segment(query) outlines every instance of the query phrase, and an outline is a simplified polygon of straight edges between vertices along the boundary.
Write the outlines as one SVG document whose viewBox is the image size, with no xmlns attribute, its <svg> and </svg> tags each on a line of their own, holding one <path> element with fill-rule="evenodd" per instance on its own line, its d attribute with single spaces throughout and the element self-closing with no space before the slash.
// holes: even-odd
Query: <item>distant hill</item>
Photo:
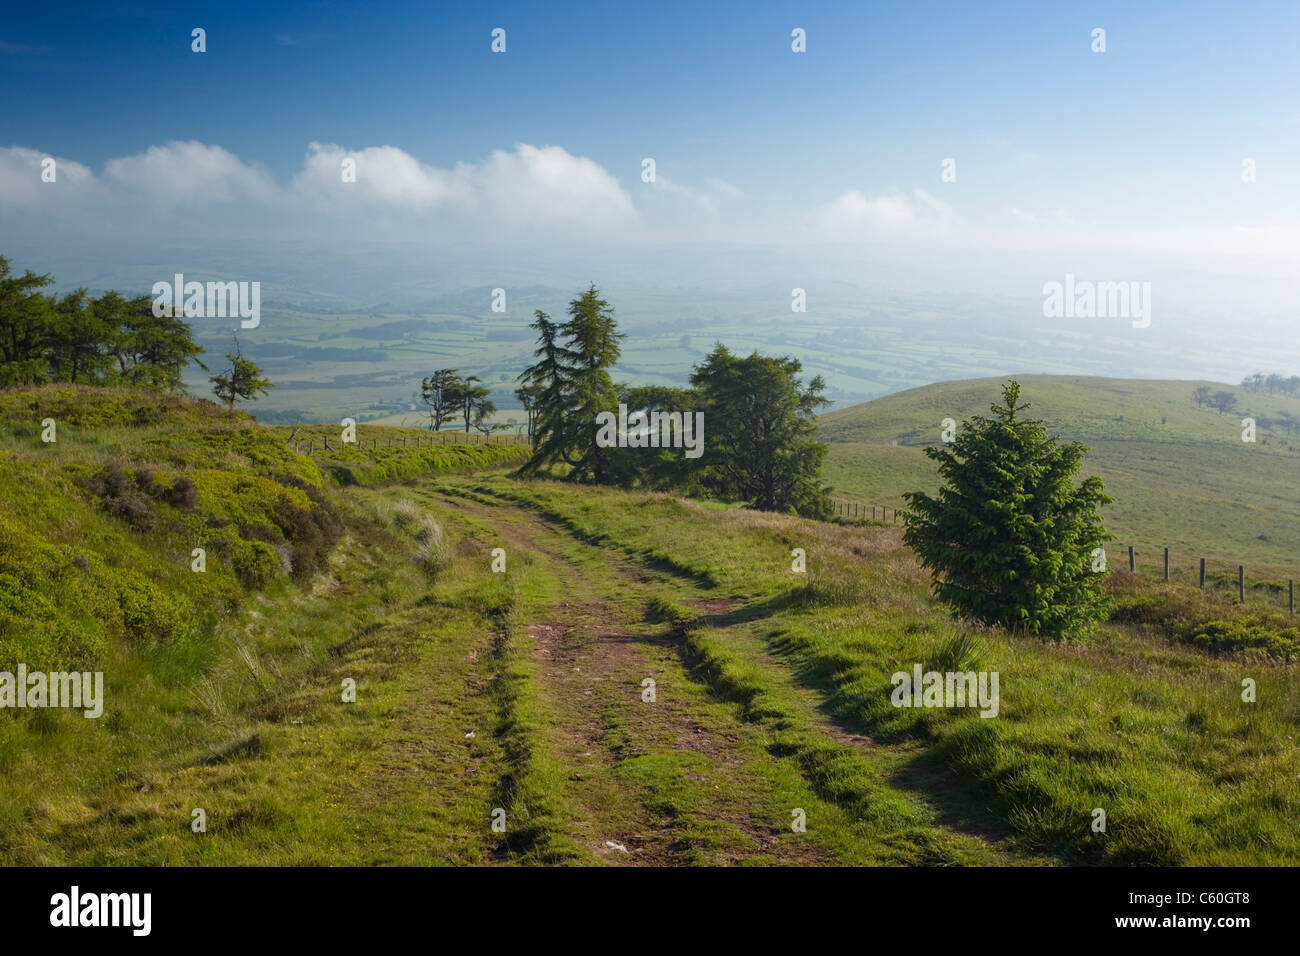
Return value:
<svg viewBox="0 0 1300 956">
<path fill-rule="evenodd" d="M 1012 376 L 1022 384 L 1022 397 L 1032 405 L 1026 414 L 1044 420 L 1051 432 L 1088 445 L 1085 473 L 1100 475 L 1115 502 L 1105 509 L 1106 525 L 1119 545 L 1134 544 L 1148 570 L 1162 559 L 1161 548 L 1170 546 L 1176 568 L 1185 569 L 1203 555 L 1222 564 L 1241 562 L 1277 572 L 1290 568 L 1300 577 L 1300 424 L 1287 431 L 1287 421 L 1300 422 L 1300 398 L 1207 381 L 1160 381 L 1073 376 L 1019 375 L 947 382 L 911 389 L 820 417 L 821 434 L 831 445 L 826 472 L 838 496 L 901 507 L 905 491 L 937 489 L 937 473 L 921 446 L 939 443 L 945 417 L 961 422 L 988 409 L 998 399 L 1000 384 Z M 1198 386 L 1235 393 L 1237 408 L 1228 414 L 1197 405 L 1192 395 Z M 1257 420 L 1257 442 L 1243 443 L 1241 419 L 1248 416 Z"/>
</svg>

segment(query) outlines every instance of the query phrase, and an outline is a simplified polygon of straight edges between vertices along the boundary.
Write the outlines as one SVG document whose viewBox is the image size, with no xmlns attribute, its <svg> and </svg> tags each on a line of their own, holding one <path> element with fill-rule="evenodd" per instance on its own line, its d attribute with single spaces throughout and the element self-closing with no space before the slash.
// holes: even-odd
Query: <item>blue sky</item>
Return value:
<svg viewBox="0 0 1300 956">
<path fill-rule="evenodd" d="M 0 26 L 0 80 L 8 102 L 0 148 L 27 150 L 0 162 L 0 202 L 110 226 L 133 205 L 160 215 L 181 205 L 206 210 L 179 220 L 201 230 L 249 204 L 316 218 L 329 200 L 288 202 L 282 194 L 303 171 L 310 143 L 338 145 L 328 158 L 385 146 L 395 151 L 368 157 L 367 169 L 388 177 L 387 204 L 348 213 L 396 230 L 412 195 L 432 211 L 416 231 L 524 205 L 531 225 L 544 226 L 555 207 L 519 192 L 561 176 L 600 226 L 634 238 L 719 237 L 888 240 L 1034 246 L 1047 240 L 1113 249 L 1163 246 L 1180 255 L 1292 250 L 1300 204 L 1300 3 L 764 3 L 266 4 L 231 3 L 176 6 L 13 5 Z M 175 142 L 196 142 L 236 157 L 239 167 L 198 178 L 185 196 L 150 193 L 158 166 L 106 165 Z M 35 154 L 64 158 L 86 169 L 84 198 L 55 200 L 26 188 Z M 407 156 L 431 179 L 470 164 L 438 185 L 396 185 Z M 641 159 L 657 160 L 658 191 L 639 181 Z M 507 53 L 495 56 L 489 49 L 493 27 L 507 30 Z M 191 28 L 207 30 L 207 53 L 190 52 Z M 1247 156 L 1257 163 L 1258 182 L 1242 184 L 1240 165 Z M 792 28 L 807 30 L 807 53 L 790 52 Z M 957 182 L 940 182 L 940 161 L 956 158 Z M 189 154 L 182 164 L 230 163 L 225 156 Z M 1090 50 L 1093 28 L 1106 29 L 1106 53 Z M 479 197 L 445 216 L 452 193 Z M 521 155 L 516 144 L 563 151 Z M 515 159 L 488 169 L 495 150 Z"/>
</svg>

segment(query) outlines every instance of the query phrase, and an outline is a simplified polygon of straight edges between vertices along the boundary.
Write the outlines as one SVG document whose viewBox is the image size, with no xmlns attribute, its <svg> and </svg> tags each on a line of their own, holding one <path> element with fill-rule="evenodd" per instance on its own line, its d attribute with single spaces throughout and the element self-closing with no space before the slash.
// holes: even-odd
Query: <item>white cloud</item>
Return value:
<svg viewBox="0 0 1300 956">
<path fill-rule="evenodd" d="M 943 238 L 954 233 L 960 220 L 952 207 L 921 189 L 915 189 L 910 196 L 896 190 L 870 198 L 857 190 L 847 191 L 834 200 L 814 210 L 811 219 L 811 227 L 824 237 L 845 240 L 871 240 Z"/>
<path fill-rule="evenodd" d="M 452 197 L 457 191 L 453 174 L 423 164 L 401 149 L 390 146 L 369 147 L 350 151 L 338 145 L 311 142 L 302 168 L 294 177 L 290 188 L 301 204 L 325 209 L 336 204 L 374 204 L 415 211 L 426 210 Z M 349 183 L 342 182 L 342 166 L 344 159 L 352 159 L 355 165 L 356 181 Z"/>
<path fill-rule="evenodd" d="M 435 213 L 440 225 L 468 229 L 506 225 L 518 228 L 576 225 L 588 231 L 602 231 L 632 224 L 637 217 L 631 199 L 613 176 L 591 159 L 573 156 L 561 147 L 517 144 L 513 152 L 497 150 L 481 163 L 460 163 L 448 170 L 425 165 L 398 147 L 387 146 L 348 150 L 338 145 L 312 143 L 302 169 L 290 185 L 296 201 L 307 210 L 353 215 L 362 207 L 415 218 Z M 355 160 L 355 182 L 343 183 L 340 166 L 346 157 Z"/>
<path fill-rule="evenodd" d="M 885 243 L 950 250 L 960 246 L 975 250 L 1135 252 L 1218 261 L 1246 256 L 1288 261 L 1300 256 L 1300 233 L 1282 210 L 1254 222 L 1223 222 L 1190 228 L 1161 223 L 1077 222 L 1066 210 L 1003 205 L 974 220 L 924 190 L 847 191 L 809 211 L 774 193 L 751 196 L 716 176 L 684 184 L 660 175 L 654 184 L 640 183 L 637 166 L 629 170 L 630 191 L 601 164 L 558 147 L 524 144 L 447 167 L 431 166 L 392 144 L 350 149 L 337 144 L 310 142 L 296 173 L 284 183 L 219 145 L 190 141 L 156 145 L 138 154 L 108 160 L 100 174 L 73 159 L 56 156 L 57 182 L 41 182 L 43 151 L 19 146 L 0 148 L 0 237 L 39 229 L 44 236 L 171 234 L 187 237 L 449 239 L 471 243 L 516 238 L 768 243 Z M 340 173 L 343 158 L 356 159 L 357 182 L 343 183 Z"/>
<path fill-rule="evenodd" d="M 100 200 L 105 197 L 102 189 L 89 168 L 70 159 L 50 156 L 46 153 L 23 147 L 0 148 L 0 201 L 20 207 L 37 207 L 55 209 L 75 208 L 86 202 Z M 42 178 L 42 162 L 48 158 L 54 158 L 55 182 L 45 182 Z"/>
<path fill-rule="evenodd" d="M 341 223 L 347 236 L 379 231 L 386 239 L 404 231 L 408 236 L 489 234 L 503 226 L 516 230 L 555 229 L 584 234 L 634 231 L 639 220 L 630 196 L 607 170 L 589 158 L 575 156 L 560 147 L 516 144 L 512 151 L 496 150 L 480 162 L 460 162 L 452 168 L 431 167 L 400 148 L 388 145 L 351 149 L 335 144 L 310 143 L 301 167 L 285 186 L 277 183 L 267 172 L 219 146 L 191 141 L 152 146 L 140 154 L 108 160 L 98 179 L 87 166 L 59 159 L 59 191 L 40 181 L 41 152 L 20 147 L 0 150 L 0 201 L 45 212 L 88 212 L 94 207 L 130 209 L 128 223 L 138 225 L 142 216 L 166 217 L 170 208 L 227 206 L 228 214 L 206 213 L 202 222 L 207 227 L 238 221 L 251 230 L 289 225 L 312 233 L 321 222 Z M 344 183 L 341 173 L 344 158 L 355 160 L 356 181 Z"/>
<path fill-rule="evenodd" d="M 600 165 L 585 157 L 575 157 L 562 148 L 553 146 L 537 148 L 520 142 L 513 153 L 494 151 L 487 162 L 478 166 L 460 164 L 455 173 L 470 185 L 482 208 L 488 213 L 515 224 L 570 223 L 600 230 L 633 224 L 637 217 L 631 199 L 614 177 Z"/>
<path fill-rule="evenodd" d="M 245 163 L 224 148 L 195 141 L 173 142 L 161 146 L 152 146 L 146 152 L 127 157 L 109 160 L 105 165 L 104 180 L 123 198 L 142 197 L 163 205 L 197 206 L 243 200 L 259 202 L 275 201 L 278 188 L 263 170 Z"/>
</svg>

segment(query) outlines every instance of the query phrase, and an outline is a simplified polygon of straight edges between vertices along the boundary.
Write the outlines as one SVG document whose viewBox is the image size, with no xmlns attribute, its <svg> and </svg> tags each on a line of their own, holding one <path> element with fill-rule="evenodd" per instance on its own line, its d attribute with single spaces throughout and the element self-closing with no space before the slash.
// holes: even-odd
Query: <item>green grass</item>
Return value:
<svg viewBox="0 0 1300 956">
<path fill-rule="evenodd" d="M 1209 655 L 1186 646 L 1176 634 L 1146 625 L 1109 624 L 1084 643 L 1056 647 L 990 630 L 978 636 L 984 665 L 1002 674 L 1001 715 L 990 721 L 968 713 L 892 708 L 889 674 L 946 654 L 952 637 L 928 600 L 924 580 L 891 528 L 831 531 L 827 526 L 738 511 L 705 522 L 705 511 L 671 498 L 604 493 L 596 502 L 588 491 L 536 484 L 499 491 L 567 522 L 588 541 L 617 542 L 626 553 L 671 557 L 680 574 L 705 575 L 727 593 L 766 597 L 757 626 L 773 651 L 821 696 L 832 713 L 881 742 L 919 745 L 930 758 L 959 768 L 971 786 L 964 802 L 994 807 L 999 820 L 1013 829 L 1023 850 L 1084 862 L 1189 864 L 1294 863 L 1300 853 L 1300 839 L 1286 821 L 1300 808 L 1300 762 L 1289 744 L 1300 710 L 1293 668 L 1259 660 Z M 718 667 L 728 693 L 772 717 L 784 710 L 767 705 L 768 683 L 742 660 L 726 662 Z M 791 545 L 807 548 L 811 573 L 819 564 L 827 581 L 848 580 L 836 601 L 806 601 L 785 560 Z M 1091 811 L 1105 808 L 1110 826 L 1104 835 L 1091 831 Z M 1259 684 L 1258 703 L 1241 701 L 1242 679 L 1249 677 Z M 1226 604 L 1211 611 L 1229 616 Z M 1184 587 L 1184 600 L 1199 598 Z"/>
<path fill-rule="evenodd" d="M 425 429 L 388 427 L 362 424 L 356 426 L 355 441 L 343 443 L 341 427 L 327 426 L 278 427 L 273 429 L 287 440 L 292 435 L 294 448 L 309 454 L 323 471 L 340 485 L 372 485 L 412 479 L 436 473 L 480 471 L 522 464 L 530 455 L 529 443 L 514 436 L 484 436 L 480 434 L 448 431 L 433 433 Z"/>
<path fill-rule="evenodd" d="M 50 709 L 0 712 L 0 854 L 10 863 L 154 864 L 960 864 L 1015 863 L 1223 865 L 1300 863 L 1300 760 L 1292 743 L 1300 713 L 1296 629 L 1264 583 L 1242 607 L 1221 574 L 1206 588 L 1112 572 L 1115 614 L 1086 640 L 1057 645 L 952 621 L 892 526 L 846 526 L 698 504 L 672 496 L 508 478 L 503 461 L 451 457 L 481 446 L 351 449 L 335 460 L 295 454 L 285 434 L 212 406 L 58 387 L 0 392 L 0 490 L 13 505 L 0 514 L 0 668 L 78 666 L 105 671 L 107 707 L 98 721 Z M 989 720 L 970 710 L 893 707 L 891 674 L 912 667 L 998 671 L 1000 712 Z M 189 570 L 194 536 L 217 542 L 204 575 Z M 240 570 L 237 541 L 276 562 Z M 39 442 L 40 418 L 60 421 L 57 444 Z M 335 462 L 362 470 L 364 482 L 340 485 Z M 208 833 L 189 829 L 194 807 L 208 812 Z M 356 681 L 356 703 L 341 701 L 343 680 Z M 793 549 L 806 551 L 807 573 L 792 570 Z M 506 552 L 506 572 L 492 572 L 495 548 Z M 1091 829 L 1096 808 L 1106 810 L 1106 832 Z M 790 828 L 796 809 L 807 815 L 806 833 Z M 506 832 L 491 829 L 495 809 L 505 810 Z M 656 681 L 657 700 L 642 697 L 646 677 Z M 1243 701 L 1243 682 L 1254 682 L 1256 702 Z"/>
<path fill-rule="evenodd" d="M 1114 501 L 1102 511 L 1114 545 L 1111 564 L 1127 563 L 1127 545 L 1138 548 L 1140 571 L 1163 573 L 1163 548 L 1170 548 L 1174 573 L 1190 581 L 1202 556 L 1221 572 L 1245 563 L 1249 577 L 1300 577 L 1300 497 L 1293 492 L 1300 480 L 1300 434 L 1288 437 L 1281 426 L 1258 431 L 1256 444 L 1242 443 L 1240 420 L 1245 416 L 1276 418 L 1283 410 L 1300 416 L 1300 399 L 1251 393 L 1223 384 L 1027 375 L 1014 377 L 1022 384 L 1029 415 L 1046 421 L 1051 432 L 1089 446 L 1082 472 L 1100 476 Z M 987 413 L 1006 377 L 945 383 L 913 389 L 825 415 L 819 421 L 823 439 L 831 442 L 825 473 L 837 496 L 891 507 L 905 507 L 905 491 L 937 491 L 938 474 L 920 445 L 939 443 L 943 418 L 963 419 Z M 1236 392 L 1242 413 L 1222 414 L 1193 404 L 1192 389 L 1203 384 Z"/>
</svg>

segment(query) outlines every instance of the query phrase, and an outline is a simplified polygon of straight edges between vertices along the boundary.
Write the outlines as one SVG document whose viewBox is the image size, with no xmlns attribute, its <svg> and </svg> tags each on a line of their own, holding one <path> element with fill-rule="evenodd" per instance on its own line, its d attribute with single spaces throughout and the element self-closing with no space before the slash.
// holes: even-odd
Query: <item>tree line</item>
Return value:
<svg viewBox="0 0 1300 956">
<path fill-rule="evenodd" d="M 539 309 L 531 326 L 537 333 L 536 361 L 519 375 L 517 395 L 527 415 L 533 453 L 521 472 L 528 474 L 564 472 L 572 480 L 631 487 L 677 490 L 741 501 L 756 508 L 827 518 L 832 513 L 828 490 L 821 482 L 821 469 L 828 447 L 816 439 L 815 411 L 829 404 L 821 377 L 800 381 L 801 363 L 791 357 L 737 356 L 720 344 L 692 370 L 687 388 L 659 385 L 635 387 L 615 382 L 610 371 L 620 357 L 623 334 L 618 331 L 613 309 L 593 285 L 569 303 L 566 320 L 558 321 Z M 696 420 L 701 412 L 704 428 L 698 457 L 686 457 L 681 447 L 658 447 L 637 440 L 647 422 Z M 619 415 L 620 405 L 627 414 L 618 443 L 600 440 L 600 417 Z"/>
<path fill-rule="evenodd" d="M 1286 376 L 1274 373 L 1268 374 L 1258 372 L 1244 377 L 1240 386 L 1248 391 L 1258 392 L 1267 391 L 1270 395 L 1278 392 L 1294 396 L 1300 393 L 1300 376 Z"/>
<path fill-rule="evenodd" d="M 84 287 L 60 297 L 40 291 L 53 285 L 53 277 L 28 270 L 21 276 L 13 274 L 10 260 L 0 255 L 0 387 L 61 382 L 84 385 L 133 387 L 162 392 L 185 393 L 181 374 L 191 361 L 206 371 L 211 371 L 199 358 L 206 350 L 195 342 L 190 327 L 179 313 L 155 315 L 151 296 L 126 297 L 113 289 L 93 298 Z M 236 339 L 234 351 L 226 354 L 227 366 L 210 378 L 215 395 L 230 407 L 238 399 L 250 400 L 273 386 L 257 365 L 243 355 Z"/>
<path fill-rule="evenodd" d="M 1223 414 L 1237 411 L 1237 394 L 1227 390 L 1217 390 L 1207 386 L 1198 386 L 1193 393 L 1193 399 L 1198 406 L 1212 408 Z M 1285 429 L 1287 436 L 1292 436 L 1293 432 L 1300 428 L 1300 418 L 1286 410 L 1282 410 L 1274 417 L 1259 415 L 1255 416 L 1256 424 L 1261 430 L 1271 430 L 1278 427 Z M 1243 385 L 1249 390 L 1258 392 L 1266 390 L 1271 394 L 1277 391 L 1287 394 L 1293 394 L 1293 388 L 1276 385 L 1270 389 L 1266 383 L 1266 379 L 1276 379 L 1284 385 L 1292 380 L 1278 376 L 1266 376 L 1259 374 L 1243 380 Z"/>
</svg>

